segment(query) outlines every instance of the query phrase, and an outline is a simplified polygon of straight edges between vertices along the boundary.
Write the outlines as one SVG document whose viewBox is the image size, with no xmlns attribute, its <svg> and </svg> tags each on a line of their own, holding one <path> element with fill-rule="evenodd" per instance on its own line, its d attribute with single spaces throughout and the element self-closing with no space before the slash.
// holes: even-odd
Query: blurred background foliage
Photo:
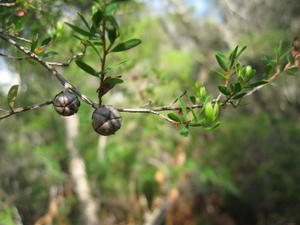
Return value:
<svg viewBox="0 0 300 225">
<path fill-rule="evenodd" d="M 300 223 L 300 147 L 300 103 L 299 78 L 285 74 L 276 81 L 277 86 L 270 86 L 246 99 L 241 107 L 235 109 L 230 107 L 222 111 L 221 119 L 222 125 L 214 131 L 205 131 L 195 128 L 188 137 L 180 137 L 178 129 L 151 115 L 122 114 L 123 120 L 122 129 L 115 135 L 108 137 L 99 137 L 91 127 L 91 108 L 83 102 L 79 112 L 79 134 L 76 145 L 84 162 L 92 196 L 99 208 L 97 216 L 101 224 L 138 224 L 225 225 L 229 224 L 252 225 L 295 225 Z M 261 72 L 263 65 L 262 55 L 271 55 L 281 39 L 285 45 L 289 46 L 293 37 L 299 35 L 300 21 L 300 3 L 295 0 L 282 1 L 278 0 L 241 1 L 235 0 L 167 0 L 161 1 L 131 0 L 120 3 L 116 16 L 121 28 L 122 39 L 139 38 L 143 41 L 142 45 L 130 51 L 113 55 L 109 58 L 108 65 L 124 60 L 128 61 L 115 69 L 110 74 L 122 74 L 125 82 L 103 98 L 106 103 L 119 107 L 137 107 L 150 102 L 154 105 L 168 105 L 186 90 L 192 94 L 195 82 L 202 82 L 215 97 L 218 92 L 217 87 L 222 81 L 212 73 L 217 65 L 214 56 L 216 50 L 228 51 L 238 44 L 248 46 L 243 60 Z M 50 106 L 42 109 L 16 115 L 0 122 L 0 225 L 43 224 L 36 222 L 45 215 L 51 215 L 51 220 L 47 223 L 56 225 L 83 224 L 78 199 L 75 193 L 69 170 L 70 156 L 66 143 L 65 121 Z M 50 44 L 51 50 L 60 53 L 51 60 L 65 62 L 73 54 L 82 50 L 82 43 L 72 36 L 72 30 L 63 22 L 82 23 L 78 20 L 77 11 L 90 18 L 93 1 L 64 1 L 60 0 L 30 1 L 22 0 L 19 7 L 0 7 L 0 17 L 1 27 L 30 39 L 38 32 L 42 38 L 54 34 L 55 40 Z M 10 80 L 19 81 L 21 90 L 17 102 L 19 106 L 29 105 L 54 97 L 60 90 L 59 84 L 45 69 L 33 62 L 10 60 L 2 57 L 0 105 L 5 105 L 8 87 L 12 84 Z M 95 78 L 86 75 L 73 63 L 70 67 L 61 69 L 66 78 L 87 95 L 96 100 L 97 83 Z M 8 47 L 6 43 L 0 42 L 1 50 L 15 56 L 22 56 L 17 50 Z M 85 57 L 85 61 L 92 65 L 99 65 L 92 50 Z M 51 213 L 51 203 L 58 198 L 55 212 Z M 162 216 L 161 220 L 155 218 L 156 213 Z"/>
</svg>

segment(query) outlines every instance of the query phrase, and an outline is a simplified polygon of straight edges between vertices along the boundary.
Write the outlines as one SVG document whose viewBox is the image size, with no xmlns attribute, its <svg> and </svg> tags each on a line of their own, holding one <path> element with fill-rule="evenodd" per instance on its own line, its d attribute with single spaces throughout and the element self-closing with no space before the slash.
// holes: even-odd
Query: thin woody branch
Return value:
<svg viewBox="0 0 300 225">
<path fill-rule="evenodd" d="M 245 96 L 249 96 L 253 94 L 259 90 L 267 85 L 278 77 L 282 72 L 282 69 L 281 71 L 280 66 L 277 66 L 275 73 L 267 80 L 269 82 L 265 84 L 263 84 L 261 85 L 256 87 L 248 92 L 247 93 Z"/>
<path fill-rule="evenodd" d="M 84 55 L 86 51 L 86 45 L 84 49 L 82 52 L 78 53 L 70 58 L 68 61 L 69 62 L 64 63 L 60 62 L 47 62 L 49 61 L 45 62 L 49 65 L 54 66 L 61 66 L 65 67 L 69 66 L 72 62 L 74 60 L 83 56 L 84 56 Z M 19 61 L 31 59 L 31 57 L 18 57 L 9 55 L 2 53 L 0 53 L 0 56 L 6 57 L 6 58 L 14 60 L 18 60 Z"/>
<path fill-rule="evenodd" d="M 9 59 L 21 61 L 22 60 L 30 59 L 30 57 L 17 57 L 9 55 L 2 53 L 0 53 L 0 57 L 1 56 L 5 57 Z"/>
<path fill-rule="evenodd" d="M 61 84 L 65 89 L 69 89 L 71 90 L 84 101 L 88 104 L 95 108 L 99 107 L 98 106 L 98 105 L 86 96 L 81 93 L 78 89 L 64 78 L 63 75 L 58 72 L 55 68 L 44 61 L 38 56 L 27 48 L 17 43 L 4 33 L 0 30 L 0 38 L 8 42 L 27 55 L 31 58 L 39 63 L 48 70 L 51 74 L 55 76 L 55 77 Z"/>
<path fill-rule="evenodd" d="M 5 34 L 7 37 L 18 40 L 28 43 L 32 44 L 31 43 L 33 42 L 29 40 L 22 37 L 21 37 L 14 35 L 5 33 L 3 29 L 1 27 L 0 29 L 0 33 Z"/>
<path fill-rule="evenodd" d="M 53 75 L 54 75 L 64 88 L 72 90 L 75 94 L 79 96 L 82 100 L 91 105 L 92 107 L 97 108 L 99 104 L 97 104 L 81 93 L 56 70 L 53 66 L 68 66 L 75 59 L 84 55 L 86 51 L 87 46 L 85 46 L 83 51 L 73 56 L 67 63 L 53 62 L 48 62 L 44 61 L 37 55 L 25 47 L 20 45 L 10 38 L 11 35 L 8 35 L 0 30 L 0 38 L 4 39 L 21 51 L 29 57 L 15 57 L 0 53 L 0 56 L 4 56 L 12 59 L 21 60 L 30 58 L 38 62 L 43 66 Z M 118 112 L 133 113 L 137 113 L 152 114 L 158 116 L 163 119 L 170 123 L 175 125 L 184 124 L 190 124 L 191 121 L 178 122 L 171 119 L 165 115 L 160 113 L 164 111 L 181 111 L 182 107 L 169 105 L 168 106 L 164 106 L 147 109 L 148 108 L 117 108 Z M 282 72 L 295 67 L 292 65 L 287 64 L 283 70 L 278 65 L 275 72 L 268 80 L 268 83 L 258 86 L 247 92 L 244 96 L 249 96 L 253 94 L 267 85 L 278 77 Z M 41 104 L 43 107 L 46 103 L 41 103 L 33 106 L 33 107 L 18 108 L 12 111 L 3 114 L 0 118 L 1 119 L 8 117 L 14 114 L 38 108 Z M 193 104 L 195 105 L 186 106 L 187 109 L 193 109 L 202 108 L 204 104 Z M 216 99 L 212 100 L 212 104 L 213 103 L 220 101 L 222 95 L 218 95 Z M 172 104 L 175 104 L 179 98 L 185 95 L 185 91 L 181 96 L 176 99 Z M 224 101 L 223 104 L 226 104 L 232 100 L 229 98 Z M 50 99 L 47 103 L 51 105 Z M 102 60 L 102 69 L 104 68 Z M 18 37 L 18 39 L 23 39 L 21 38 Z"/>
<path fill-rule="evenodd" d="M 69 59 L 66 63 L 56 62 L 47 62 L 48 65 L 55 66 L 61 66 L 65 67 L 69 66 L 72 62 L 72 61 L 85 55 L 87 47 L 85 44 L 84 47 L 83 51 L 76 54 Z"/>
<path fill-rule="evenodd" d="M 9 111 L 1 115 L 0 116 L 0 120 L 4 119 L 13 115 L 16 114 L 32 110 L 37 109 L 39 109 L 45 106 L 52 104 L 52 99 L 45 102 L 36 104 L 35 104 L 31 106 L 22 107 L 16 108 L 11 111 Z"/>
<path fill-rule="evenodd" d="M 17 5 L 17 3 L 15 2 L 11 2 L 7 3 L 0 3 L 0 6 L 8 7 L 12 7 Z"/>
</svg>

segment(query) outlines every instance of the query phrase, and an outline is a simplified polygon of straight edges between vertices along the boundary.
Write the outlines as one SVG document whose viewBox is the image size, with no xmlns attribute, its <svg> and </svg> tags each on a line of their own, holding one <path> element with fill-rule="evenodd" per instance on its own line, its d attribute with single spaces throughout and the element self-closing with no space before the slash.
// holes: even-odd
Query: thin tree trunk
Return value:
<svg viewBox="0 0 300 225">
<path fill-rule="evenodd" d="M 66 146 L 69 152 L 70 161 L 69 164 L 69 170 L 74 184 L 74 188 L 77 196 L 79 200 L 82 213 L 83 224 L 88 225 L 101 225 L 97 215 L 98 208 L 96 200 L 92 197 L 88 180 L 86 172 L 85 163 L 83 159 L 79 154 L 79 152 L 75 144 L 77 137 L 78 139 L 79 123 L 79 119 L 77 115 L 75 115 L 70 117 L 66 117 L 65 121 L 66 131 L 67 136 L 66 137 Z"/>
</svg>

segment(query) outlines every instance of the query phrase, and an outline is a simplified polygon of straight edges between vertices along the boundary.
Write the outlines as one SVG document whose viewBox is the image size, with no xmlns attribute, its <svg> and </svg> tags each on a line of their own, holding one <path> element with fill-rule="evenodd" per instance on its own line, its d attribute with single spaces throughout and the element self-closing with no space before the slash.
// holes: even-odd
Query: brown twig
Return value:
<svg viewBox="0 0 300 225">
<path fill-rule="evenodd" d="M 180 98 L 184 97 L 187 93 L 186 89 L 184 92 L 173 101 L 168 105 L 171 106 L 177 103 Z"/>
<path fill-rule="evenodd" d="M 72 62 L 72 61 L 85 55 L 87 47 L 85 44 L 84 47 L 83 51 L 76 54 L 69 59 L 66 63 L 56 62 L 47 62 L 48 65 L 55 66 L 61 66 L 65 67 L 69 66 Z"/>
<path fill-rule="evenodd" d="M 0 6 L 8 7 L 12 7 L 17 5 L 17 2 L 11 2 L 9 3 L 0 3 Z"/>
<path fill-rule="evenodd" d="M 46 63 L 49 65 L 54 66 L 61 66 L 65 67 L 69 66 L 72 62 L 74 60 L 80 57 L 84 56 L 87 47 L 85 46 L 83 51 L 79 53 L 78 53 L 70 58 L 66 63 L 58 62 L 51 62 L 47 61 Z M 31 59 L 31 57 L 17 57 L 9 55 L 2 53 L 0 53 L 0 56 L 6 57 L 6 58 L 14 60 L 18 60 L 18 61 Z"/>
<path fill-rule="evenodd" d="M 19 61 L 23 60 L 30 59 L 30 57 L 18 57 L 12 56 L 2 53 L 0 53 L 0 56 L 6 57 L 6 58 L 15 60 L 19 60 Z"/>
<path fill-rule="evenodd" d="M 77 88 L 64 78 L 62 74 L 61 74 L 53 67 L 46 62 L 42 60 L 39 56 L 32 52 L 27 48 L 19 44 L 13 40 L 3 32 L 0 29 L 0 38 L 8 42 L 15 47 L 27 55 L 31 58 L 39 63 L 49 71 L 61 84 L 65 89 L 69 89 L 71 90 L 84 101 L 88 104 L 95 108 L 99 107 L 98 106 L 98 105 L 86 96 L 81 93 Z"/>
<path fill-rule="evenodd" d="M 7 37 L 19 40 L 24 42 L 29 43 L 31 44 L 32 42 L 30 40 L 26 39 L 25 38 L 10 34 L 5 33 L 3 29 L 1 27 L 0 29 L 0 33 L 2 33 L 6 35 Z"/>
<path fill-rule="evenodd" d="M 27 111 L 33 110 L 35 109 L 39 109 L 45 106 L 52 104 L 52 99 L 45 102 L 36 104 L 35 104 L 31 106 L 22 107 L 16 108 L 11 111 L 7 111 L 7 112 L 1 115 L 0 116 L 0 120 L 4 119 L 11 116 L 15 114 L 21 113 Z"/>
<path fill-rule="evenodd" d="M 258 86 L 247 92 L 248 93 L 244 95 L 246 96 L 244 97 L 249 96 L 253 94 L 270 83 L 274 80 L 281 74 L 282 70 L 281 71 L 280 66 L 277 66 L 275 73 L 267 80 L 269 82 Z"/>
<path fill-rule="evenodd" d="M 8 42 L 24 53 L 30 58 L 38 62 L 43 66 L 53 75 L 54 75 L 64 88 L 72 90 L 75 94 L 79 96 L 82 100 L 91 105 L 92 107 L 97 108 L 98 106 L 97 104 L 81 93 L 56 70 L 53 66 L 66 66 L 70 64 L 73 60 L 85 54 L 86 46 L 82 52 L 75 55 L 66 63 L 46 62 L 44 61 L 38 56 L 25 47 L 20 45 L 10 38 L 12 35 L 5 34 L 0 28 L 0 38 Z M 167 111 L 181 111 L 183 108 L 179 107 L 170 106 L 170 105 L 166 106 L 157 107 L 149 109 L 143 108 L 117 108 L 118 112 L 135 113 L 139 113 L 152 114 L 158 116 L 163 119 L 170 123 L 175 125 L 186 124 L 190 124 L 191 121 L 178 122 L 171 119 L 165 115 L 158 112 Z M 0 120 L 10 116 L 14 114 L 19 113 L 30 110 L 40 108 L 44 106 L 52 103 L 52 100 L 48 100 L 47 102 L 38 104 L 31 106 L 21 108 L 17 108 L 12 111 L 9 111 L 4 114 L 0 116 Z M 277 78 L 282 72 L 295 67 L 292 65 L 288 65 L 282 71 L 279 66 L 276 69 L 275 73 L 268 79 L 268 83 L 258 86 L 247 92 L 245 96 L 249 96 L 253 94 Z M 102 73 L 105 69 L 105 62 L 107 54 L 111 45 L 106 50 L 105 37 L 102 33 L 102 38 L 104 49 L 102 63 L 101 65 Z M 204 104 L 193 104 L 195 105 L 186 106 L 187 109 L 193 109 L 202 108 Z M 19 60 L 21 60 L 25 58 L 18 57 L 8 56 L 9 58 L 13 58 Z M 212 100 L 212 103 L 218 102 L 220 99 L 219 95 L 216 99 Z M 22 41 L 23 38 L 12 36 Z M 104 78 L 104 74 L 102 74 L 100 79 Z M 226 103 L 232 99 L 226 99 Z M 105 23 L 103 27 L 105 34 Z M 7 55 L 1 53 L 0 55 L 4 55 L 7 56 Z M 100 81 L 100 89 L 102 83 Z M 99 100 L 101 102 L 101 96 Z M 177 102 L 178 98 L 177 97 L 176 102 Z"/>
</svg>

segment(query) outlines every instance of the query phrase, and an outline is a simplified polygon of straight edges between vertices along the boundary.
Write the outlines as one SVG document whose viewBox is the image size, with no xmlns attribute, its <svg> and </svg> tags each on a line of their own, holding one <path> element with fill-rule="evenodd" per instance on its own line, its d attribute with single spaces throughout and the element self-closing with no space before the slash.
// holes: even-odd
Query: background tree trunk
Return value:
<svg viewBox="0 0 300 225">
<path fill-rule="evenodd" d="M 88 225 L 98 225 L 100 224 L 99 220 L 97 216 L 98 207 L 96 201 L 91 194 L 90 188 L 85 169 L 85 163 L 83 159 L 79 154 L 79 152 L 76 146 L 75 142 L 78 136 L 79 126 L 79 119 L 77 115 L 75 115 L 70 117 L 66 117 L 65 121 L 66 131 L 66 145 L 69 152 L 70 161 L 69 166 L 69 170 L 74 184 L 74 188 L 79 200 L 82 213 L 83 224 Z"/>
</svg>

